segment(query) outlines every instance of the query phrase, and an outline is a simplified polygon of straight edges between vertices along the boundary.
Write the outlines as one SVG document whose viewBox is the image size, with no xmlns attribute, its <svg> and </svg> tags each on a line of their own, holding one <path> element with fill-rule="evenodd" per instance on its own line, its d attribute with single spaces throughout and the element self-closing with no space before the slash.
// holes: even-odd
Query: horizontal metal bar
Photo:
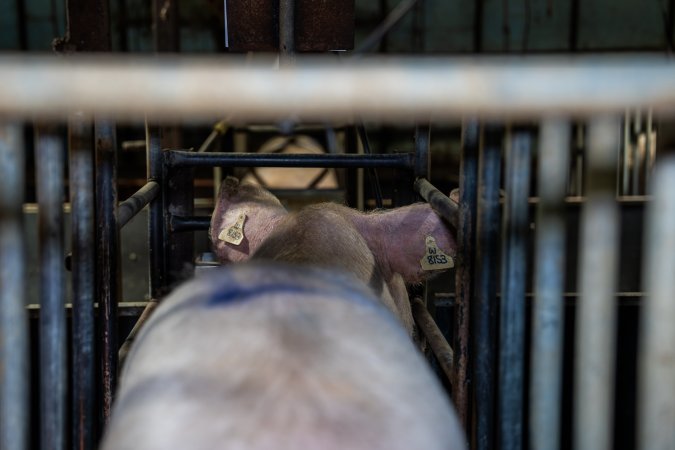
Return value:
<svg viewBox="0 0 675 450">
<path fill-rule="evenodd" d="M 159 184 L 153 181 L 149 181 L 149 182 L 123 202 L 118 205 L 118 226 L 120 229 L 125 225 L 139 212 L 156 197 L 159 192 Z"/>
<path fill-rule="evenodd" d="M 356 113 L 363 119 L 406 122 L 431 115 L 436 119 L 453 119 L 469 116 L 496 117 L 534 117 L 543 114 L 573 114 L 584 115 L 621 112 L 628 108 L 653 107 L 656 113 L 675 109 L 675 63 L 667 58 L 654 55 L 527 57 L 492 57 L 364 58 L 358 61 L 337 61 L 333 58 L 299 57 L 293 66 L 276 68 L 271 60 L 248 62 L 238 55 L 205 57 L 157 56 L 153 58 L 112 56 L 71 56 L 66 60 L 49 56 L 0 56 L 0 85 L 4 87 L 0 103 L 0 115 L 11 115 L 34 119 L 59 118 L 78 110 L 117 119 L 142 119 L 146 113 L 154 120 L 185 118 L 211 121 L 228 110 L 238 119 L 262 121 L 296 116 L 299 120 L 352 119 Z"/>
<path fill-rule="evenodd" d="M 148 301 L 131 301 L 129 302 L 120 302 L 118 305 L 118 311 L 117 313 L 119 317 L 138 317 L 144 309 Z M 39 317 L 42 310 L 41 305 L 32 303 L 25 306 L 29 318 L 34 319 Z M 72 317 L 72 303 L 66 303 L 63 305 L 66 317 Z M 98 303 L 94 303 L 94 310 L 95 314 L 97 316 L 99 307 Z"/>
<path fill-rule="evenodd" d="M 340 168 L 368 168 L 372 167 L 383 168 L 412 168 L 414 161 L 414 153 L 403 153 L 368 155 L 336 154 L 293 154 L 231 153 L 203 153 L 173 150 L 164 152 L 166 164 L 170 167 L 212 167 L 217 166 L 240 167 L 317 167 Z"/>
<path fill-rule="evenodd" d="M 193 231 L 208 230 L 210 225 L 211 217 L 207 216 L 183 216 L 171 215 L 170 220 L 170 228 L 171 232 L 180 232 Z"/>
<path fill-rule="evenodd" d="M 430 182 L 423 178 L 420 178 L 415 181 L 414 188 L 417 193 L 426 201 L 429 203 L 433 210 L 437 212 L 442 217 L 446 219 L 453 227 L 457 228 L 458 222 L 459 206 L 447 196 L 433 186 Z"/>
<path fill-rule="evenodd" d="M 414 319 L 430 346 L 432 351 L 448 380 L 453 384 L 453 369 L 454 353 L 452 349 L 427 309 L 426 305 L 419 298 L 415 298 L 412 303 L 412 311 Z"/>
</svg>

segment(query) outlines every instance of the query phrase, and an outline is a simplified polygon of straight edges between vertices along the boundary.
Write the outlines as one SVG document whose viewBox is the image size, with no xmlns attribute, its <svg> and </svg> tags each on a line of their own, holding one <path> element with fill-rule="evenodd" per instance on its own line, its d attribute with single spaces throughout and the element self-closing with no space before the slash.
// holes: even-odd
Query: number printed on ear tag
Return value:
<svg viewBox="0 0 675 450">
<path fill-rule="evenodd" d="M 420 261 L 423 270 L 439 270 L 453 268 L 454 266 L 454 262 L 452 258 L 444 253 L 437 245 L 435 239 L 431 236 L 426 236 L 425 243 L 426 250 L 425 254 Z"/>
<path fill-rule="evenodd" d="M 218 237 L 221 240 L 234 245 L 239 245 L 244 238 L 244 233 L 243 228 L 246 217 L 246 214 L 240 214 L 237 219 L 236 222 L 229 227 L 221 231 Z"/>
</svg>

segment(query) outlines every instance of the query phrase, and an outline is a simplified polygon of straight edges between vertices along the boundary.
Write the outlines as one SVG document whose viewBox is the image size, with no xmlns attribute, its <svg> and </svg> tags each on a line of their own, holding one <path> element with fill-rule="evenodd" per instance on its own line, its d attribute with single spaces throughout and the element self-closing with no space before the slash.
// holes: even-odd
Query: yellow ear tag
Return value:
<svg viewBox="0 0 675 450">
<path fill-rule="evenodd" d="M 444 253 L 437 245 L 435 239 L 431 236 L 427 236 L 425 240 L 426 252 L 420 261 L 423 270 L 439 270 L 453 268 L 454 266 L 454 262 L 452 258 Z"/>
<path fill-rule="evenodd" d="M 239 245 L 244 238 L 243 226 L 246 218 L 246 214 L 242 214 L 237 218 L 236 222 L 229 227 L 221 231 L 218 237 L 221 240 L 234 245 Z"/>
</svg>

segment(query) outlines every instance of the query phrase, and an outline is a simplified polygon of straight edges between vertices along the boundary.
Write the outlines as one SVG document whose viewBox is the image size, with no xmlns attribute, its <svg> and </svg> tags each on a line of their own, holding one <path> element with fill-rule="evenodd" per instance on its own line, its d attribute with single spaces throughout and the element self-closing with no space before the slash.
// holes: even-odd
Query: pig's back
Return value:
<svg viewBox="0 0 675 450">
<path fill-rule="evenodd" d="M 221 271 L 215 275 L 188 283 L 164 301 L 153 315 L 138 338 L 127 363 L 103 449 L 391 449 L 463 449 L 463 439 L 453 411 L 440 386 L 402 328 L 354 278 L 309 269 L 285 268 L 258 264 Z"/>
</svg>

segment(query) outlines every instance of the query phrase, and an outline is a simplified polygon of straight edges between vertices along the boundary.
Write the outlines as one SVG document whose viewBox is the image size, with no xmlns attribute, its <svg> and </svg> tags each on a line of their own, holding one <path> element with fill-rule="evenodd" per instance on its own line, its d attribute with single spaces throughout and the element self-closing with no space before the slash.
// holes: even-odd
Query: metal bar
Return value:
<svg viewBox="0 0 675 450">
<path fill-rule="evenodd" d="M 613 118 L 595 118 L 589 125 L 589 146 L 587 156 L 588 168 L 586 174 L 587 198 L 582 210 L 581 227 L 579 276 L 581 297 L 577 309 L 576 331 L 575 392 L 575 437 L 575 449 L 584 450 L 612 449 L 612 437 L 615 354 L 615 341 L 617 314 L 616 294 L 619 253 L 619 209 L 615 199 L 616 177 L 616 163 L 619 158 L 620 132 L 620 121 Z"/>
<path fill-rule="evenodd" d="M 476 233 L 476 249 L 474 331 L 474 369 L 476 412 L 476 450 L 493 450 L 495 439 L 494 417 L 495 409 L 496 363 L 497 313 L 496 302 L 500 203 L 500 179 L 501 149 L 503 137 L 503 128 L 496 126 L 486 126 L 484 140 L 479 156 L 479 167 Z"/>
<path fill-rule="evenodd" d="M 539 201 L 537 212 L 535 244 L 535 270 L 534 281 L 535 295 L 533 313 L 530 401 L 530 447 L 539 450 L 558 450 L 560 441 L 560 407 L 562 372 L 563 326 L 564 319 L 563 300 L 565 245 L 565 206 L 564 199 L 569 163 L 570 125 L 567 120 L 552 118 L 546 120 L 541 127 L 537 170 Z"/>
<path fill-rule="evenodd" d="M 22 222 L 22 210 L 24 186 L 24 147 L 22 126 L 17 123 L 5 122 L 0 124 L 0 287 L 0 367 L 3 371 L 0 379 L 0 447 L 4 450 L 27 450 L 29 446 L 29 385 L 30 381 L 28 316 L 25 307 L 26 277 L 25 243 Z"/>
<path fill-rule="evenodd" d="M 345 154 L 323 154 L 319 155 L 311 154 L 284 154 L 240 153 L 200 153 L 173 150 L 165 152 L 165 160 L 168 167 L 212 167 L 217 166 L 240 167 L 312 167 L 345 168 L 359 167 L 368 168 L 374 167 L 393 168 L 412 168 L 414 163 L 414 153 L 408 153 L 363 155 Z"/>
<path fill-rule="evenodd" d="M 415 322 L 422 332 L 428 343 L 447 379 L 453 384 L 453 367 L 454 353 L 438 326 L 429 312 L 423 301 L 419 298 L 415 298 L 412 303 L 412 311 Z"/>
<path fill-rule="evenodd" d="M 625 196 L 629 194 L 630 182 L 631 148 L 631 134 L 630 130 L 631 119 L 630 110 L 626 109 L 624 116 L 623 127 L 622 158 L 621 177 L 622 181 L 620 194 Z"/>
<path fill-rule="evenodd" d="M 295 0 L 279 0 L 279 46 L 280 60 L 282 64 L 287 64 L 293 62 L 293 55 L 295 52 Z"/>
<path fill-rule="evenodd" d="M 94 447 L 94 412 L 93 405 L 95 393 L 94 384 L 94 291 L 95 257 L 93 244 L 95 240 L 94 217 L 94 195 L 92 187 L 94 183 L 92 136 L 91 123 L 79 115 L 72 115 L 69 122 L 70 178 L 70 192 L 72 235 L 72 275 L 73 309 L 72 334 L 73 357 L 72 361 L 73 373 L 72 389 L 73 395 L 73 447 L 80 449 L 90 449 Z"/>
<path fill-rule="evenodd" d="M 104 120 L 96 120 L 94 129 L 96 146 L 96 227 L 97 249 L 97 295 L 99 310 L 98 318 L 99 322 L 101 362 L 101 393 L 102 397 L 101 412 L 104 426 L 108 423 L 117 381 L 118 322 L 117 317 L 117 308 L 121 293 L 120 250 L 119 225 L 117 219 L 117 149 L 114 123 Z"/>
<path fill-rule="evenodd" d="M 39 126 L 36 133 L 36 152 L 35 157 L 36 171 L 37 198 L 39 205 L 38 219 L 39 233 L 40 288 L 40 400 L 40 441 L 42 449 L 66 449 L 66 400 L 68 381 L 66 350 L 65 273 L 62 257 L 64 250 L 64 216 L 63 212 L 65 161 L 64 147 L 55 127 Z"/>
<path fill-rule="evenodd" d="M 118 205 L 118 213 L 117 224 L 120 229 L 123 227 L 134 217 L 148 204 L 158 196 L 159 192 L 159 184 L 154 181 L 149 181 L 140 189 L 123 202 Z"/>
<path fill-rule="evenodd" d="M 120 348 L 118 353 L 119 359 L 119 366 L 121 370 L 124 366 L 124 363 L 132 345 L 139 331 L 150 316 L 151 314 L 158 305 L 158 300 L 150 300 L 142 312 L 131 331 Z"/>
<path fill-rule="evenodd" d="M 473 288 L 472 284 L 474 267 L 475 229 L 477 186 L 477 162 L 480 132 L 479 123 L 473 120 L 463 124 L 459 184 L 460 192 L 457 237 L 456 302 L 454 313 L 454 326 L 455 334 L 453 346 L 456 353 L 455 372 L 452 396 L 456 406 L 460 421 L 469 435 L 470 433 L 470 418 L 469 403 L 471 383 L 469 374 L 470 364 L 470 313 L 473 300 Z"/>
<path fill-rule="evenodd" d="M 416 125 L 414 139 L 415 147 L 415 161 L 414 174 L 415 176 L 430 179 L 430 163 L 431 159 L 430 144 L 430 126 L 428 125 Z"/>
<path fill-rule="evenodd" d="M 358 57 L 363 53 L 371 52 L 382 40 L 407 14 L 415 5 L 418 0 L 401 0 L 389 13 L 383 21 L 364 39 L 352 53 L 352 58 Z"/>
<path fill-rule="evenodd" d="M 653 107 L 655 113 L 674 110 L 675 103 L 675 64 L 664 57 L 649 56 L 595 57 L 539 57 L 511 59 L 490 57 L 476 58 L 371 58 L 350 64 L 323 58 L 298 59 L 294 65 L 276 70 L 271 63 L 252 63 L 236 57 L 191 58 L 172 56 L 145 58 L 121 56 L 96 58 L 74 55 L 65 60 L 50 57 L 0 56 L 0 84 L 4 88 L 0 103 L 0 114 L 40 118 L 59 118 L 65 113 L 79 110 L 127 120 L 151 115 L 153 120 L 183 118 L 209 120 L 229 110 L 241 121 L 254 118 L 257 122 L 295 116 L 300 120 L 349 119 L 356 113 L 364 119 L 410 122 L 411 118 L 433 115 L 434 119 L 454 119 L 471 114 L 486 117 L 535 117 L 541 114 L 570 114 L 587 115 L 623 111 L 627 108 Z"/>
<path fill-rule="evenodd" d="M 210 224 L 211 218 L 208 216 L 201 217 L 197 216 L 183 216 L 171 215 L 169 223 L 170 223 L 170 229 L 171 233 L 190 231 L 208 230 Z"/>
<path fill-rule="evenodd" d="M 428 202 L 434 211 L 435 211 L 449 223 L 457 229 L 458 225 L 459 205 L 453 201 L 433 186 L 430 182 L 423 178 L 418 178 L 414 184 L 414 189 L 424 200 Z"/>
<path fill-rule="evenodd" d="M 377 208 L 380 209 L 383 207 L 382 202 L 382 195 L 380 181 L 377 172 L 373 166 L 368 169 L 368 177 L 372 192 L 375 198 L 375 203 Z M 363 122 L 361 121 L 355 126 L 364 152 L 368 157 L 372 155 L 372 153 L 369 141 Z"/>
<path fill-rule="evenodd" d="M 166 283 L 166 272 L 163 242 L 164 236 L 164 194 L 161 187 L 164 183 L 164 172 L 163 157 L 160 145 L 159 127 L 149 126 L 146 121 L 147 169 L 147 175 L 149 182 L 155 182 L 160 186 L 155 197 L 150 203 L 148 220 L 149 272 L 149 280 L 150 298 L 160 298 Z"/>
<path fill-rule="evenodd" d="M 675 279 L 672 272 L 675 254 L 675 203 L 672 196 L 675 191 L 675 160 L 671 157 L 656 167 L 652 181 L 653 201 L 648 207 L 646 220 L 643 277 L 645 289 L 649 294 L 649 300 L 644 302 L 640 320 L 638 362 L 638 412 L 637 445 L 641 450 L 669 449 L 675 447 L 675 436 L 673 432 L 673 423 L 675 423 L 675 328 L 673 324 L 675 317 L 675 303 L 672 296 L 675 291 Z"/>
<path fill-rule="evenodd" d="M 498 409 L 500 450 L 520 450 L 523 446 L 523 417 L 525 354 L 525 301 L 529 228 L 529 208 L 528 201 L 530 186 L 530 173 L 532 138 L 532 130 L 518 129 L 513 131 L 510 141 L 510 147 L 506 157 L 505 180 L 506 200 L 504 204 L 502 223 L 503 236 L 502 249 L 500 320 L 499 386 Z"/>
</svg>

